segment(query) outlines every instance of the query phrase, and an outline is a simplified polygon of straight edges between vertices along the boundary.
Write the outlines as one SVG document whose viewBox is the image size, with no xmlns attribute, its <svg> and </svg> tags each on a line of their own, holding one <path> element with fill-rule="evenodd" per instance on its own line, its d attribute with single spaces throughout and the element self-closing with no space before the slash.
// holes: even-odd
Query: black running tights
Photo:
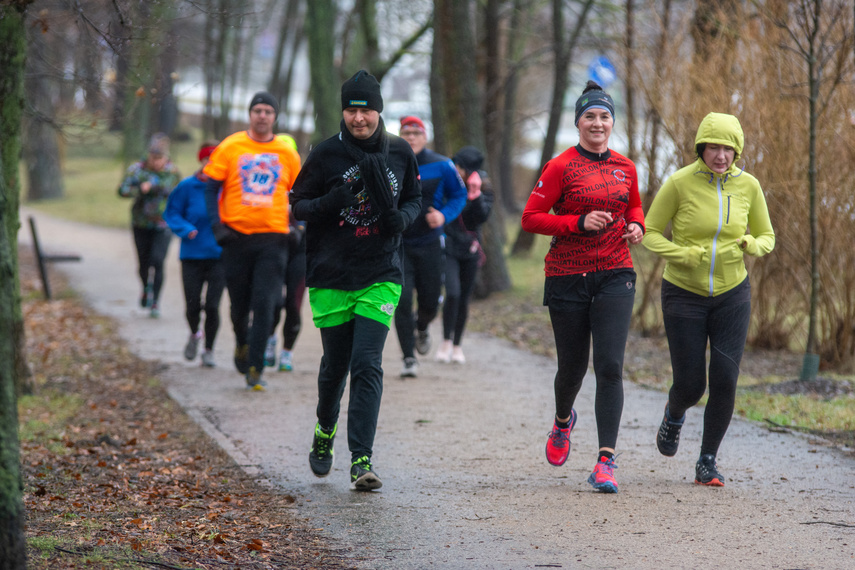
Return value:
<svg viewBox="0 0 855 570">
<path fill-rule="evenodd" d="M 741 285 L 717 297 L 705 297 L 694 294 L 665 281 L 662 286 L 662 302 L 665 328 L 669 344 L 673 373 L 673 382 L 668 398 L 669 412 L 672 418 L 680 418 L 703 397 L 707 385 L 706 354 L 708 340 L 710 348 L 709 377 L 709 396 L 705 411 L 701 454 L 716 454 L 730 423 L 733 411 L 739 369 L 748 330 L 750 314 L 750 286 L 747 278 Z"/>
</svg>

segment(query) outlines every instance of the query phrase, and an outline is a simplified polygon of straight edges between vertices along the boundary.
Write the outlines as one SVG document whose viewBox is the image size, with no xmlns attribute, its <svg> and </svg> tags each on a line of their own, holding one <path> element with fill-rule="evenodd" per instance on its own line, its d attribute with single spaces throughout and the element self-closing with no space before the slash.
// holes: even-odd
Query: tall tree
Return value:
<svg viewBox="0 0 855 570">
<path fill-rule="evenodd" d="M 25 59 L 25 12 L 30 0 L 0 3 L 0 72 L 0 274 L 0 384 L 0 570 L 17 570 L 26 568 L 26 543 L 23 530 L 25 516 L 22 495 L 23 486 L 20 465 L 16 387 L 18 383 L 18 361 L 23 358 L 24 332 L 20 295 L 17 252 L 17 234 L 19 227 L 19 196 L 18 173 Z"/>
<path fill-rule="evenodd" d="M 52 27 L 53 23 L 48 21 L 46 15 L 39 15 L 35 18 L 28 18 L 28 42 L 26 72 L 25 76 L 26 104 L 24 120 L 24 129 L 23 154 L 26 165 L 28 188 L 27 195 L 29 200 L 54 199 L 64 197 L 64 184 L 62 175 L 58 131 L 55 125 L 52 96 L 57 66 L 47 59 L 46 38 L 47 34 L 55 33 Z"/>
<path fill-rule="evenodd" d="M 473 0 L 436 0 L 434 4 L 434 38 L 431 92 L 432 117 L 434 126 L 434 148 L 447 156 L 465 145 L 472 145 L 480 149 L 485 149 L 484 111 L 484 100 L 477 81 L 479 74 L 473 58 L 460 57 L 460 53 L 475 53 L 474 6 Z M 504 229 L 501 214 L 494 213 L 483 227 L 484 249 L 487 259 L 480 273 L 476 294 L 481 297 L 510 288 L 511 283 L 504 257 Z"/>
<path fill-rule="evenodd" d="M 306 33 L 308 40 L 312 100 L 315 113 L 315 131 L 312 139 L 315 144 L 331 136 L 339 130 L 341 117 L 339 96 L 340 82 L 334 62 L 336 6 L 332 0 L 314 0 L 307 3 L 306 22 Z"/>
<path fill-rule="evenodd" d="M 825 111 L 832 94 L 844 81 L 849 70 L 855 34 L 852 29 L 847 28 L 848 4 L 843 0 L 798 0 L 790 3 L 790 9 L 777 16 L 770 14 L 775 24 L 785 32 L 790 40 L 782 48 L 797 57 L 807 81 L 807 94 L 801 89 L 802 83 L 796 87 L 807 98 L 809 122 L 808 132 L 809 150 L 808 183 L 810 243 L 810 289 L 808 334 L 800 380 L 815 380 L 819 365 L 819 357 L 817 353 L 817 317 L 821 280 L 819 265 L 819 250 L 817 204 L 818 199 L 817 130 L 820 118 Z"/>
<path fill-rule="evenodd" d="M 541 168 L 554 156 L 557 136 L 563 115 L 564 99 L 569 83 L 569 66 L 572 59 L 572 55 L 582 30 L 585 26 L 589 14 L 596 0 L 580 0 L 581 7 L 574 26 L 570 34 L 566 34 L 566 15 L 565 0 L 552 0 L 552 24 L 553 70 L 551 99 L 546 137 L 542 149 L 540 162 Z M 530 250 L 534 242 L 533 235 L 520 229 L 512 250 L 512 254 L 519 254 Z M 537 169 L 538 176 L 541 169 Z"/>
</svg>

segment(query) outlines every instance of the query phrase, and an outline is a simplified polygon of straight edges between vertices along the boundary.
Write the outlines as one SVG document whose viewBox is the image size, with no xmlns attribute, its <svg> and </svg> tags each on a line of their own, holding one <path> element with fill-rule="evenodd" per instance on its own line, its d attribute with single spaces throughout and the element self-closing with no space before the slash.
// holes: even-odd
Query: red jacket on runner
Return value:
<svg viewBox="0 0 855 570">
<path fill-rule="evenodd" d="M 632 161 L 611 150 L 601 154 L 591 153 L 578 146 L 570 148 L 546 164 L 522 214 L 522 227 L 525 231 L 554 236 L 545 260 L 545 276 L 556 276 L 633 267 L 632 261 L 626 240 L 622 238 L 629 223 L 638 223 L 644 230 L 644 219 L 638 188 L 637 173 Z M 605 211 L 611 214 L 614 221 L 601 231 L 587 231 L 583 229 L 585 215 L 596 210 Z"/>
</svg>

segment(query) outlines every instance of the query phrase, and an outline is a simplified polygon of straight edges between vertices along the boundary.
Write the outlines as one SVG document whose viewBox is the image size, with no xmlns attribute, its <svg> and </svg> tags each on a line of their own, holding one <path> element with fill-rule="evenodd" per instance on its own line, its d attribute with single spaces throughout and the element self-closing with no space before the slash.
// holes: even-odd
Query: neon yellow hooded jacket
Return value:
<svg viewBox="0 0 855 570">
<path fill-rule="evenodd" d="M 702 296 L 720 295 L 742 283 L 747 275 L 743 255 L 762 256 L 774 249 L 775 238 L 763 192 L 757 179 L 734 165 L 744 149 L 744 135 L 738 119 L 730 114 L 710 113 L 702 120 L 694 144 L 709 143 L 731 146 L 735 151 L 734 162 L 724 174 L 713 173 L 699 156 L 696 162 L 679 170 L 668 179 L 657 194 L 645 218 L 646 232 L 643 241 L 644 246 L 667 260 L 663 276 L 670 283 Z M 672 239 L 668 240 L 663 234 L 669 222 L 672 226 Z"/>
</svg>

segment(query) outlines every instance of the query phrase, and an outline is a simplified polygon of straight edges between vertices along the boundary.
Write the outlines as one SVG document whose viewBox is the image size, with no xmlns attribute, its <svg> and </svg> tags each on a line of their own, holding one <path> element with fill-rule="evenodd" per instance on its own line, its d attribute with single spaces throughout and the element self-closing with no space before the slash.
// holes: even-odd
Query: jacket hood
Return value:
<svg viewBox="0 0 855 570">
<path fill-rule="evenodd" d="M 732 147 L 735 151 L 735 155 L 734 162 L 740 158 L 744 147 L 744 136 L 742 128 L 738 119 L 732 115 L 712 112 L 708 114 L 699 125 L 695 141 L 695 149 L 699 144 L 708 143 L 723 145 Z"/>
</svg>

